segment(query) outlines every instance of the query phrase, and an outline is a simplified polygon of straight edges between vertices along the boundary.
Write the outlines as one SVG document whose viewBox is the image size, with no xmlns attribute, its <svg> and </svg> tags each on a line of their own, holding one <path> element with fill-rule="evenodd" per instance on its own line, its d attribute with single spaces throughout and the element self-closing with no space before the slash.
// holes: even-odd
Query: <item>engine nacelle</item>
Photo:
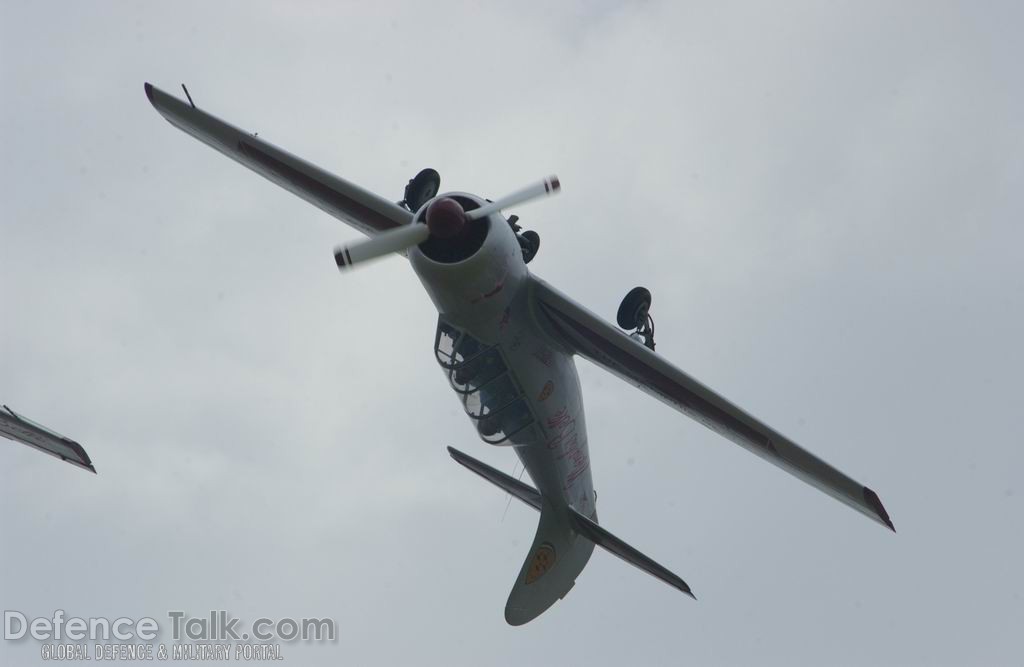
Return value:
<svg viewBox="0 0 1024 667">
<path fill-rule="evenodd" d="M 500 213 L 496 212 L 482 219 L 467 223 L 466 231 L 453 239 L 432 238 L 408 251 L 410 262 L 440 314 L 446 319 L 459 327 L 471 329 L 486 338 L 492 329 L 496 332 L 501 316 L 525 281 L 528 274 L 520 245 L 514 232 Z M 442 195 L 457 200 L 467 212 L 486 204 L 485 199 L 466 193 L 455 192 Z M 417 211 L 415 221 L 420 222 L 425 214 L 429 204 Z"/>
</svg>

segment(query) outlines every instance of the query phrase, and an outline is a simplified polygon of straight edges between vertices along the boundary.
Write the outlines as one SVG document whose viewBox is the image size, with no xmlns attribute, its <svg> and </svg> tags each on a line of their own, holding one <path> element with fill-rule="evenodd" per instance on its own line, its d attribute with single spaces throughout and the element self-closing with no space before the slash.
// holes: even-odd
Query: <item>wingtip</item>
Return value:
<svg viewBox="0 0 1024 667">
<path fill-rule="evenodd" d="M 352 259 L 350 254 L 348 248 L 339 246 L 335 250 L 334 256 L 338 270 L 348 270 L 352 265 Z"/>
<path fill-rule="evenodd" d="M 695 600 L 697 599 L 689 585 L 685 581 L 678 577 L 675 577 L 676 581 L 671 583 L 679 590 Z"/>
<path fill-rule="evenodd" d="M 151 104 L 155 104 L 153 90 L 154 92 L 154 87 L 150 82 L 145 82 L 144 85 L 145 92 L 147 97 L 151 103 Z"/>
<path fill-rule="evenodd" d="M 888 513 L 882 504 L 877 494 L 868 487 L 864 487 L 863 494 L 865 502 L 874 510 L 878 517 L 892 532 L 896 532 L 894 525 Z"/>
</svg>

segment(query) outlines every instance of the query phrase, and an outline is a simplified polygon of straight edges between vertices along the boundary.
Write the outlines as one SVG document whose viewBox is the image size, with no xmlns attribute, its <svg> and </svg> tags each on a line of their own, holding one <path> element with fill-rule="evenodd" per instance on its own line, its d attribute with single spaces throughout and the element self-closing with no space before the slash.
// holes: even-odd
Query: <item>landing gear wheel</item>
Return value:
<svg viewBox="0 0 1024 667">
<path fill-rule="evenodd" d="M 652 299 L 650 291 L 641 285 L 632 289 L 623 299 L 617 311 L 617 323 L 622 329 L 627 330 L 641 329 L 647 325 L 648 311 L 651 305 Z"/>
<path fill-rule="evenodd" d="M 422 170 L 412 179 L 408 183 L 405 189 L 404 201 L 409 210 L 416 212 L 425 203 L 437 195 L 440 185 L 440 177 L 437 171 L 431 168 Z"/>
<path fill-rule="evenodd" d="M 524 262 L 528 264 L 533 260 L 539 250 L 540 240 L 539 234 L 531 230 L 521 233 L 521 242 L 520 244 L 522 249 Z"/>
</svg>

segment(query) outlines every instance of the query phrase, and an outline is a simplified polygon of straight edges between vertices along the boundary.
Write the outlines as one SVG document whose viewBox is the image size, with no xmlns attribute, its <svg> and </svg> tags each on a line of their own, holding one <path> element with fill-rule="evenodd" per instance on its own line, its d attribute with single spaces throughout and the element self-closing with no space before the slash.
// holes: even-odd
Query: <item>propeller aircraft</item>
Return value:
<svg viewBox="0 0 1024 667">
<path fill-rule="evenodd" d="M 539 512 L 539 526 L 505 605 L 505 620 L 513 626 L 530 622 L 569 592 L 597 545 L 693 598 L 690 587 L 678 576 L 606 530 L 598 521 L 581 389 L 574 358 L 581 356 L 888 528 L 895 529 L 877 494 L 723 398 L 655 353 L 649 291 L 639 286 L 627 294 L 617 314 L 618 329 L 531 272 L 527 266 L 539 248 L 539 236 L 502 215 L 502 210 L 559 192 L 560 181 L 553 176 L 493 202 L 469 192 L 439 193 L 439 174 L 427 168 L 408 183 L 404 200 L 397 203 L 356 186 L 196 107 L 147 83 L 144 92 L 157 111 L 174 126 L 355 228 L 369 238 L 336 248 L 334 261 L 342 272 L 393 253 L 404 254 L 439 313 L 433 352 L 448 382 L 484 443 L 512 448 L 532 480 L 533 487 L 449 446 L 452 459 Z"/>
</svg>

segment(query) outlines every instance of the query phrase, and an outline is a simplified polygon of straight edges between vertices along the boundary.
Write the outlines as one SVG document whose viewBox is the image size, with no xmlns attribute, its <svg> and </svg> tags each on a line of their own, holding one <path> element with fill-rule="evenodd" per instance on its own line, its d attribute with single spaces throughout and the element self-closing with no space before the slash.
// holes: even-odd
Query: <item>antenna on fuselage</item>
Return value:
<svg viewBox="0 0 1024 667">
<path fill-rule="evenodd" d="M 197 108 L 196 107 L 190 95 L 188 90 L 184 83 L 181 84 L 181 85 L 185 94 L 188 99 L 189 102 L 193 109 Z"/>
</svg>

